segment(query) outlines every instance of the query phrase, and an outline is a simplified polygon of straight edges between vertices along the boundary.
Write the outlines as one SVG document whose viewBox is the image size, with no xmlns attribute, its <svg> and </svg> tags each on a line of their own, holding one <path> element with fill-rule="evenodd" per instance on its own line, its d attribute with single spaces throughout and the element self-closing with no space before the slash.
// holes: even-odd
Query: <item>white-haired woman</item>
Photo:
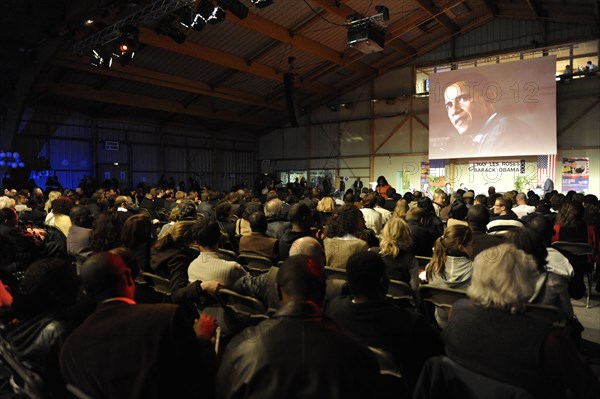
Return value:
<svg viewBox="0 0 600 399">
<path fill-rule="evenodd" d="M 600 384 L 589 367 L 582 363 L 573 345 L 560 329 L 556 328 L 549 322 L 525 315 L 526 304 L 533 294 L 538 273 L 535 259 L 510 243 L 484 250 L 475 258 L 470 286 L 467 291 L 471 301 L 461 300 L 453 306 L 450 320 L 443 334 L 446 346 L 446 353 L 454 361 L 467 369 L 514 386 L 522 387 L 536 398 L 596 398 L 600 388 Z"/>
</svg>

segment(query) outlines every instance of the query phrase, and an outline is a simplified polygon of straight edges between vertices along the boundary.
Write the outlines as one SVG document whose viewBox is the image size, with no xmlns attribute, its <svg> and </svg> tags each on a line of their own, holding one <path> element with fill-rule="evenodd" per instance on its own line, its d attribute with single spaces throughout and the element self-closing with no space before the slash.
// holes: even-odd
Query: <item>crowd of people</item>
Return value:
<svg viewBox="0 0 600 399">
<path fill-rule="evenodd" d="M 571 298 L 582 298 L 588 288 L 583 281 L 593 259 L 571 258 L 551 247 L 554 241 L 589 243 L 600 255 L 600 205 L 596 196 L 552 191 L 541 198 L 533 192 L 477 193 L 466 190 L 436 190 L 431 199 L 419 190 L 401 195 L 381 175 L 375 190 L 356 184 L 336 198 L 315 188 L 292 184 L 285 187 L 236 188 L 226 193 L 206 187 L 184 191 L 160 186 L 125 192 L 114 186 L 101 188 L 79 187 L 73 190 L 6 190 L 0 201 L 0 299 L 2 340 L 22 363 L 44 379 L 49 397 L 67 397 L 67 383 L 94 398 L 282 397 L 367 398 L 383 394 L 382 352 L 403 377 L 397 397 L 431 397 L 424 386 L 432 359 L 444 355 L 469 370 L 522 390 L 534 398 L 595 398 L 600 390 L 599 378 L 578 354 L 582 327 L 574 315 Z M 224 288 L 258 299 L 271 314 L 267 320 L 231 328 L 219 310 L 215 295 Z M 470 299 L 457 302 L 450 312 L 442 307 L 429 311 L 418 298 L 418 288 L 425 284 L 464 291 Z M 533 320 L 524 314 L 528 303 L 555 306 L 564 316 L 568 327 L 560 329 L 543 320 Z M 413 307 L 386 297 L 390 279 L 406 282 L 413 290 Z M 345 270 L 347 284 L 340 291 L 328 290 L 325 267 Z M 159 295 L 148 278 L 152 274 L 169 281 L 170 295 Z M 3 370 L 0 378 L 8 378 L 10 371 Z"/>
</svg>

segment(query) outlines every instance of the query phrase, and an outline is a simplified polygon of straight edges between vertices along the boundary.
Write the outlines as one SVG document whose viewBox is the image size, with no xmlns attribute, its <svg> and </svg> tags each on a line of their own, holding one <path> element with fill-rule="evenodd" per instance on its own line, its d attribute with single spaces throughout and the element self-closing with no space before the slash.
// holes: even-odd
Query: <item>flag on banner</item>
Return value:
<svg viewBox="0 0 600 399">
<path fill-rule="evenodd" d="M 546 174 L 553 182 L 555 178 L 556 168 L 556 161 L 557 157 L 556 153 L 551 155 L 538 155 L 537 162 L 537 168 L 538 172 L 537 176 L 538 186 L 544 183 Z"/>
<path fill-rule="evenodd" d="M 432 177 L 440 177 L 445 176 L 445 159 L 440 159 L 436 160 L 430 160 L 430 172 L 429 172 Z"/>
</svg>

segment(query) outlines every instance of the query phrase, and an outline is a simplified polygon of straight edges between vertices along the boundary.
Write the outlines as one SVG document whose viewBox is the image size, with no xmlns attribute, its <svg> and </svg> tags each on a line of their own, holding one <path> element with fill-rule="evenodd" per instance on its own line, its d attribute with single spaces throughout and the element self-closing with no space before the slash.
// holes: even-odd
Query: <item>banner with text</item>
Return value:
<svg viewBox="0 0 600 399">
<path fill-rule="evenodd" d="M 589 187 L 589 157 L 562 157 L 562 191 L 567 192 L 573 190 L 577 192 L 588 191 Z"/>
<path fill-rule="evenodd" d="M 469 161 L 469 173 L 474 174 L 483 173 L 492 175 L 497 174 L 504 173 L 525 174 L 525 160 L 513 160 L 491 161 L 483 161 L 479 160 L 477 161 Z"/>
</svg>

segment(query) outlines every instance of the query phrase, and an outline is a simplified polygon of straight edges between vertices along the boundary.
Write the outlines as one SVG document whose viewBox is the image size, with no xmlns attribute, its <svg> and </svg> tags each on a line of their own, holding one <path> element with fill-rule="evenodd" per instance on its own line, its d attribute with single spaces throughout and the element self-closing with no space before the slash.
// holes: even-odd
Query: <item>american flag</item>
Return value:
<svg viewBox="0 0 600 399">
<path fill-rule="evenodd" d="M 543 185 L 545 181 L 547 175 L 551 180 L 555 181 L 557 155 L 553 154 L 551 155 L 538 155 L 537 162 L 537 177 L 538 185 Z"/>
</svg>

